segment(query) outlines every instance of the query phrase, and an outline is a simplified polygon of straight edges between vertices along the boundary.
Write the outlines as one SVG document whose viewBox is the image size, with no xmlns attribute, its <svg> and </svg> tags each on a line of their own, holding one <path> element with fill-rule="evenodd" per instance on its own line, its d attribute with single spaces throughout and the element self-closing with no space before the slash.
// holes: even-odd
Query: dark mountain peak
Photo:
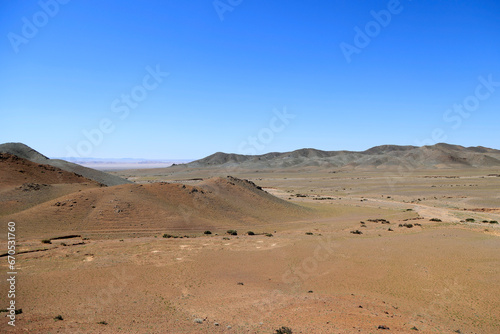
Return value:
<svg viewBox="0 0 500 334">
<path fill-rule="evenodd" d="M 22 143 L 14 142 L 9 143 L 0 144 L 0 153 L 9 153 L 28 160 L 38 162 L 42 162 L 49 159 L 49 158 L 28 146 Z"/>
<path fill-rule="evenodd" d="M 419 147 L 414 146 L 406 145 L 408 146 L 388 145 L 379 145 L 381 146 L 376 146 L 364 151 L 363 153 L 366 154 L 382 154 L 392 152 L 398 152 L 409 151 L 417 148 Z"/>
</svg>

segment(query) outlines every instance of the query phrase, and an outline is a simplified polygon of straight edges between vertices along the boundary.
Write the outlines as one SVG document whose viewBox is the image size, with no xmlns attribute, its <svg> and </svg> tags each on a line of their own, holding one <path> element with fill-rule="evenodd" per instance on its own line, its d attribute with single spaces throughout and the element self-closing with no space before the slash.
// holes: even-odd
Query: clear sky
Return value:
<svg viewBox="0 0 500 334">
<path fill-rule="evenodd" d="M 380 144 L 415 145 L 445 142 L 467 146 L 485 146 L 500 149 L 500 1 L 416 1 L 315 0 L 307 1 L 230 0 L 96 1 L 64 0 L 16 1 L 0 1 L 0 142 L 22 142 L 51 157 L 73 156 L 109 158 L 196 159 L 219 151 L 251 154 L 309 148 L 328 150 L 364 150 Z"/>
</svg>

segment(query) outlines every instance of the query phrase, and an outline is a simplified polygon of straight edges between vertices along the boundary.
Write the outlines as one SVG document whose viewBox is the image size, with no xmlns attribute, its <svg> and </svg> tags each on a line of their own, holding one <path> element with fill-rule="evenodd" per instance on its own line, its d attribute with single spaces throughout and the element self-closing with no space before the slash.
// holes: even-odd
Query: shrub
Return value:
<svg viewBox="0 0 500 334">
<path fill-rule="evenodd" d="M 247 234 L 248 235 L 252 236 L 256 234 L 252 231 L 248 231 Z"/>
<path fill-rule="evenodd" d="M 309 235 L 313 235 L 313 233 L 311 232 L 307 232 L 304 234 Z"/>
<path fill-rule="evenodd" d="M 50 239 L 45 239 L 41 241 L 43 242 L 41 243 L 47 244 L 51 244 L 52 243 Z"/>
<path fill-rule="evenodd" d="M 58 321 L 62 321 L 63 319 L 64 318 L 60 315 L 56 315 L 58 316 L 54 317 L 54 320 Z"/>
<path fill-rule="evenodd" d="M 276 333 L 274 334 L 293 334 L 292 329 L 288 327 L 282 326 L 281 328 L 277 329 L 276 328 Z"/>
<path fill-rule="evenodd" d="M 109 324 L 105 321 L 101 321 L 97 323 L 103 325 L 107 325 Z"/>
<path fill-rule="evenodd" d="M 264 235 L 268 237 L 273 237 L 273 234 L 272 233 L 268 233 Z"/>
<path fill-rule="evenodd" d="M 204 232 L 205 235 L 209 235 L 213 233 L 212 232 L 208 230 Z"/>
<path fill-rule="evenodd" d="M 466 221 L 467 222 L 475 222 L 475 219 L 471 218 L 467 218 Z"/>
<path fill-rule="evenodd" d="M 488 223 L 492 224 L 499 224 L 498 221 L 493 220 Z"/>
<path fill-rule="evenodd" d="M 227 230 L 227 234 L 236 236 L 237 235 L 237 231 L 235 230 Z"/>
<path fill-rule="evenodd" d="M 442 222 L 442 220 L 437 218 L 433 218 L 431 219 L 430 220 L 430 221 L 437 222 Z"/>
<path fill-rule="evenodd" d="M 354 234 L 358 234 L 359 235 L 363 234 L 361 231 L 357 230 L 353 231 L 350 231 L 350 233 Z"/>
<path fill-rule="evenodd" d="M 170 234 L 165 233 L 163 236 L 163 238 L 179 238 L 179 236 L 175 236 Z"/>
</svg>

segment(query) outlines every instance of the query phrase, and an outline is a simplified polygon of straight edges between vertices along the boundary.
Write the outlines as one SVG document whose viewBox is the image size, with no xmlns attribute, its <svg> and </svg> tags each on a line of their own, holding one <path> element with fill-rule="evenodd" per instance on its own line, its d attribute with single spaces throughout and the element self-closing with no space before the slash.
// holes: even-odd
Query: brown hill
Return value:
<svg viewBox="0 0 500 334">
<path fill-rule="evenodd" d="M 49 165 L 35 163 L 12 154 L 0 153 L 0 216 L 20 211 L 54 198 L 83 189 L 99 187 L 100 184 L 75 173 L 66 171 Z"/>
<path fill-rule="evenodd" d="M 96 182 L 75 173 L 62 170 L 62 169 L 48 165 L 35 163 L 33 162 L 8 153 L 0 153 L 0 190 L 13 185 L 19 185 L 27 183 L 59 184 L 62 183 L 96 183 Z"/>
<path fill-rule="evenodd" d="M 251 182 L 230 177 L 209 179 L 194 187 L 180 184 L 158 183 L 140 185 L 135 184 L 89 189 L 60 197 L 7 217 L 14 221 L 23 221 L 19 232 L 24 235 L 53 237 L 55 233 L 90 233 L 94 232 L 111 233 L 188 231 L 194 231 L 235 229 L 243 233 L 249 230 L 265 231 L 267 224 L 296 220 L 307 215 L 310 211 L 297 205 L 279 199 L 267 193 Z"/>
<path fill-rule="evenodd" d="M 306 167 L 367 169 L 380 168 L 396 168 L 400 166 L 418 169 L 441 168 L 475 168 L 500 166 L 500 150 L 481 147 L 466 147 L 441 143 L 436 145 L 419 147 L 413 146 L 386 145 L 374 147 L 362 152 L 346 151 L 324 151 L 313 149 L 302 149 L 291 152 L 279 153 L 275 152 L 256 156 L 232 154 L 227 154 L 219 152 L 207 157 L 175 168 L 215 168 L 274 169 L 299 168 Z"/>
<path fill-rule="evenodd" d="M 4 144 L 0 144 L 0 153 L 8 153 L 31 161 L 40 164 L 50 165 L 66 171 L 75 173 L 83 176 L 87 178 L 108 186 L 131 183 L 132 182 L 114 175 L 99 171 L 66 161 L 57 159 L 50 159 L 28 146 L 21 143 L 6 143 Z"/>
</svg>

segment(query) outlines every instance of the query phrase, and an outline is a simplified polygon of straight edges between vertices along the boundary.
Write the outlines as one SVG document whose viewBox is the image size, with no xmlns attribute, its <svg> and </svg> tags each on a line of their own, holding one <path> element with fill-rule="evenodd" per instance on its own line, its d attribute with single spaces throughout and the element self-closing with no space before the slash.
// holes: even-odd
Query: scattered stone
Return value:
<svg viewBox="0 0 500 334">
<path fill-rule="evenodd" d="M 203 322 L 203 320 L 199 318 L 195 318 L 193 322 L 195 323 L 202 324 Z"/>
</svg>

